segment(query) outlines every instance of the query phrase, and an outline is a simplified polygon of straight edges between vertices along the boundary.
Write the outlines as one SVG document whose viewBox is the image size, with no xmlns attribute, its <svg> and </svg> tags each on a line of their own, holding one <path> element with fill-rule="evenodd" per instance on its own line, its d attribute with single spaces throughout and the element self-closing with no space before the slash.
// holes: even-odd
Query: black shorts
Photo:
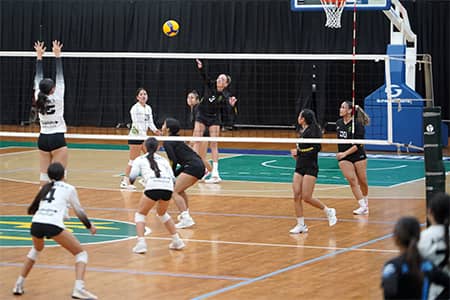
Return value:
<svg viewBox="0 0 450 300">
<path fill-rule="evenodd" d="M 358 161 L 365 160 L 367 157 L 365 152 L 363 151 L 358 151 L 354 153 L 351 153 L 353 154 L 347 156 L 340 160 L 338 161 L 348 161 L 352 163 L 354 163 Z"/>
<path fill-rule="evenodd" d="M 41 238 L 41 239 L 45 237 L 49 239 L 61 233 L 64 229 L 52 224 L 40 223 L 34 223 L 33 221 L 30 231 L 31 235 L 37 238 Z"/>
<path fill-rule="evenodd" d="M 199 122 L 203 124 L 208 128 L 215 125 L 219 126 L 221 123 L 218 115 L 204 115 L 200 113 L 197 113 L 196 118 L 196 122 Z"/>
<path fill-rule="evenodd" d="M 46 152 L 50 152 L 66 146 L 67 146 L 65 139 L 64 133 L 60 133 L 46 134 L 41 133 L 39 136 L 38 141 L 38 149 Z"/>
<path fill-rule="evenodd" d="M 197 159 L 192 161 L 188 164 L 183 166 L 185 167 L 184 168 L 182 172 L 188 174 L 197 178 L 197 179 L 201 179 L 204 175 L 205 171 L 205 166 L 202 160 L 201 159 Z"/>
<path fill-rule="evenodd" d="M 161 200 L 166 201 L 170 200 L 172 196 L 172 191 L 168 190 L 154 189 L 152 190 L 145 190 L 144 192 L 145 196 L 155 201 Z"/>
<path fill-rule="evenodd" d="M 305 175 L 309 175 L 317 178 L 319 170 L 318 164 L 314 161 L 308 161 L 310 160 L 302 161 L 299 159 L 298 158 L 296 165 L 295 172 L 303 176 Z"/>
<path fill-rule="evenodd" d="M 144 140 L 128 140 L 128 145 L 142 145 L 144 141 Z"/>
</svg>

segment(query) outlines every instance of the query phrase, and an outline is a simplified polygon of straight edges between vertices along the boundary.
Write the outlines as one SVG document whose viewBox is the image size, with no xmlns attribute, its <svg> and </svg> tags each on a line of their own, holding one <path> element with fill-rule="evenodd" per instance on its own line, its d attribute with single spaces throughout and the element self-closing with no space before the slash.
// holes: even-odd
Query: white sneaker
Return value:
<svg viewBox="0 0 450 300">
<path fill-rule="evenodd" d="M 137 181 L 145 188 L 146 184 L 145 180 L 143 179 L 145 178 L 141 178 Z"/>
<path fill-rule="evenodd" d="M 14 295 L 20 295 L 24 294 L 24 292 L 23 285 L 21 284 L 16 283 L 12 291 Z"/>
<path fill-rule="evenodd" d="M 175 239 L 177 240 L 172 240 L 172 241 L 169 246 L 169 249 L 176 250 L 180 250 L 184 248 L 185 246 L 185 245 L 182 239 Z"/>
<path fill-rule="evenodd" d="M 208 177 L 210 173 L 208 169 L 205 168 L 204 176 L 199 180 L 204 181 L 206 180 L 206 177 Z"/>
<path fill-rule="evenodd" d="M 134 253 L 141 254 L 145 254 L 147 251 L 147 245 L 145 241 L 138 241 L 135 247 L 132 249 Z"/>
<path fill-rule="evenodd" d="M 369 209 L 366 201 L 362 199 L 363 200 L 359 200 L 358 202 L 360 206 L 358 209 L 353 210 L 353 214 L 358 215 L 367 215 L 369 213 Z"/>
<path fill-rule="evenodd" d="M 214 184 L 219 183 L 223 180 L 218 176 L 211 176 L 210 178 L 205 180 L 205 183 L 212 184 L 210 183 Z"/>
<path fill-rule="evenodd" d="M 194 225 L 195 223 L 193 219 L 190 215 L 185 216 L 181 215 L 180 215 L 176 218 L 180 221 L 176 224 L 175 223 L 175 227 L 179 229 L 186 228 L 188 228 Z"/>
<path fill-rule="evenodd" d="M 96 295 L 95 295 L 83 288 L 84 289 L 75 289 L 75 287 L 72 294 L 72 298 L 75 299 L 90 299 L 94 300 L 98 299 Z"/>
<path fill-rule="evenodd" d="M 337 223 L 336 210 L 333 208 L 328 208 L 326 214 L 328 219 L 329 225 L 329 226 L 333 226 Z"/>
<path fill-rule="evenodd" d="M 120 188 L 123 189 L 131 190 L 135 190 L 137 188 L 134 185 L 130 184 L 128 184 L 128 182 L 124 180 L 122 180 L 120 184 Z"/>
<path fill-rule="evenodd" d="M 288 232 L 292 233 L 290 234 L 295 234 L 304 233 L 308 232 L 308 228 L 307 225 L 303 224 L 298 224 Z"/>
</svg>

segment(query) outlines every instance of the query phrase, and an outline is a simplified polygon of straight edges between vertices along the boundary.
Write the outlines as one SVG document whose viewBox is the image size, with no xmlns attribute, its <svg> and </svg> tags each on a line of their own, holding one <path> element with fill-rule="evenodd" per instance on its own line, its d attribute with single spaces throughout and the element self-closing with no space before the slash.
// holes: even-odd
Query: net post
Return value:
<svg viewBox="0 0 450 300">
<path fill-rule="evenodd" d="M 438 192 L 445 192 L 445 170 L 442 158 L 441 127 L 441 107 L 425 107 L 423 110 L 423 121 L 424 143 L 425 180 L 426 190 L 426 203 L 427 207 L 430 199 Z"/>
<path fill-rule="evenodd" d="M 385 73 L 386 85 L 387 105 L 387 138 L 388 142 L 392 143 L 393 141 L 393 132 L 392 117 L 393 119 L 392 112 L 392 96 L 391 81 L 390 60 L 389 56 L 386 56 L 385 61 Z"/>
</svg>

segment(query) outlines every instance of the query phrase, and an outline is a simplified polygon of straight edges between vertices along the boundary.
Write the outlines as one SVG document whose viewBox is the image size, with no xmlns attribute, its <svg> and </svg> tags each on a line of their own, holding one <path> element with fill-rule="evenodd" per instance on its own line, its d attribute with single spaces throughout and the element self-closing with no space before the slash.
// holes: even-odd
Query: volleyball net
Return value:
<svg viewBox="0 0 450 300">
<path fill-rule="evenodd" d="M 315 111 L 320 124 L 326 129 L 339 118 L 339 106 L 342 101 L 354 99 L 354 104 L 364 107 L 364 98 L 385 83 L 386 93 L 379 103 L 383 103 L 371 117 L 371 130 L 377 133 L 374 138 L 360 140 L 316 139 L 307 141 L 332 144 L 341 143 L 358 143 L 378 145 L 394 144 L 392 112 L 394 106 L 411 99 L 392 98 L 393 88 L 391 82 L 390 63 L 393 58 L 385 55 L 311 54 L 212 53 L 158 53 L 108 52 L 62 52 L 65 83 L 65 119 L 69 129 L 66 138 L 75 139 L 120 141 L 130 139 L 128 132 L 131 121 L 129 113 L 130 108 L 136 102 L 135 93 L 138 87 L 146 88 L 149 96 L 148 104 L 152 107 L 155 123 L 159 129 L 166 117 L 173 117 L 180 121 L 184 130 L 181 137 L 160 137 L 160 140 L 171 139 L 181 139 L 185 141 L 202 141 L 268 143 L 291 143 L 302 142 L 295 135 L 298 113 L 305 107 Z M 11 138 L 37 137 L 39 130 L 32 106 L 34 73 L 36 56 L 34 52 L 14 52 L 2 51 L 0 55 L 0 61 L 3 70 L 7 70 L 9 76 L 3 76 L 0 92 L 2 99 L 2 116 L 0 136 Z M 202 95 L 203 84 L 196 67 L 195 59 L 201 59 L 210 78 L 214 81 L 221 72 L 232 76 L 230 90 L 238 99 L 237 105 L 222 115 L 222 127 L 225 132 L 219 137 L 191 137 L 193 127 L 191 110 L 186 103 L 186 97 L 189 91 L 196 90 Z M 54 77 L 54 62 L 52 53 L 46 52 L 44 56 L 44 77 Z M 353 63 L 356 71 L 352 74 Z"/>
</svg>

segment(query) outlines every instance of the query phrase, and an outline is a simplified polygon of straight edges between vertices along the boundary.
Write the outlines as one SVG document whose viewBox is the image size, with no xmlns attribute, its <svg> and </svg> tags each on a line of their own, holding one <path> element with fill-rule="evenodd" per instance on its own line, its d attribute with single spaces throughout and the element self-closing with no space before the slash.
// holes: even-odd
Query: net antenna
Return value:
<svg viewBox="0 0 450 300">
<path fill-rule="evenodd" d="M 341 17 L 347 0 L 320 0 L 326 15 L 326 20 L 325 27 L 332 28 L 341 28 Z"/>
</svg>

